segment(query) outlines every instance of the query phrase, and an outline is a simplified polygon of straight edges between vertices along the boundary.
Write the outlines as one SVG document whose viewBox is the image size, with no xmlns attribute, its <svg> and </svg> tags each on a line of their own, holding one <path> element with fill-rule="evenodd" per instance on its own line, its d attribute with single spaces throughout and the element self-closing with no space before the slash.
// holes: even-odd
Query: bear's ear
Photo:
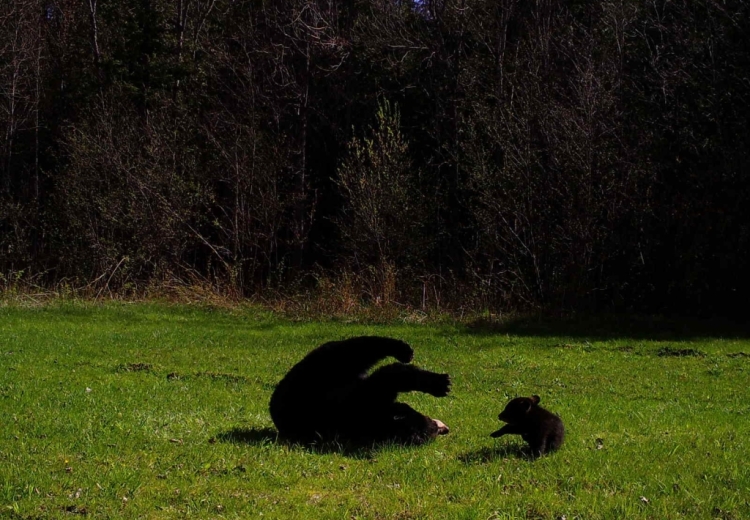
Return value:
<svg viewBox="0 0 750 520">
<path fill-rule="evenodd" d="M 534 404 L 539 404 L 540 400 L 540 397 L 537 395 L 532 395 L 531 400 Z"/>
</svg>

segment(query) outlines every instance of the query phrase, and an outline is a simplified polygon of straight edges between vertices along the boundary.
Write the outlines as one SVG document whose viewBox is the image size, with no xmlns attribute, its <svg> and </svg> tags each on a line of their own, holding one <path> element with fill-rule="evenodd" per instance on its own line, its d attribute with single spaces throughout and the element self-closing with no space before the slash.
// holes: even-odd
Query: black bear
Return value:
<svg viewBox="0 0 750 520">
<path fill-rule="evenodd" d="M 413 350 L 406 342 L 386 337 L 364 336 L 325 343 L 312 351 L 293 367 L 278 384 L 270 400 L 270 414 L 282 438 L 303 443 L 332 440 L 360 443 L 386 441 L 408 444 L 420 444 L 449 431 L 442 422 L 430 418 L 395 400 L 400 392 L 418 391 L 441 397 L 448 394 L 451 382 L 448 374 L 439 374 L 421 369 L 411 364 Z M 367 371 L 381 360 L 391 355 L 400 362 L 383 366 L 368 375 Z"/>
<path fill-rule="evenodd" d="M 564 428 L 562 420 L 556 415 L 539 406 L 540 397 L 534 394 L 531 398 L 521 397 L 512 399 L 498 417 L 502 421 L 508 423 L 500 429 L 492 433 L 491 437 L 500 437 L 506 434 L 519 434 L 528 443 L 531 448 L 533 456 L 540 456 L 550 451 L 558 449 L 562 445 L 564 438 Z"/>
</svg>

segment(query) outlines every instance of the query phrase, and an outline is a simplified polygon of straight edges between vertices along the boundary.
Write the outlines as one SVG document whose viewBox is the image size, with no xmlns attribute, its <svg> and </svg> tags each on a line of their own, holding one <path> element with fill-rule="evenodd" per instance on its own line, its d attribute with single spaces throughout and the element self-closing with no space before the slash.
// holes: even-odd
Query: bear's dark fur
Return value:
<svg viewBox="0 0 750 520">
<path fill-rule="evenodd" d="M 414 444 L 422 443 L 448 431 L 445 425 L 420 413 L 403 403 L 395 402 L 399 393 L 413 391 L 425 392 L 437 397 L 446 396 L 450 389 L 449 374 L 439 374 L 424 370 L 409 364 L 414 355 L 411 347 L 403 341 L 384 337 L 364 336 L 325 343 L 312 351 L 292 368 L 278 384 L 270 400 L 270 414 L 282 438 L 303 443 L 332 440 L 360 443 L 386 441 Z M 367 371 L 379 361 L 391 355 L 401 362 L 386 365 L 368 375 Z"/>
<path fill-rule="evenodd" d="M 558 449 L 562 445 L 564 438 L 564 428 L 562 420 L 556 415 L 539 406 L 540 398 L 536 394 L 531 397 L 521 397 L 511 400 L 497 418 L 509 424 L 492 433 L 491 437 L 500 437 L 506 434 L 519 434 L 529 444 L 533 456 L 540 456 L 550 451 Z"/>
</svg>

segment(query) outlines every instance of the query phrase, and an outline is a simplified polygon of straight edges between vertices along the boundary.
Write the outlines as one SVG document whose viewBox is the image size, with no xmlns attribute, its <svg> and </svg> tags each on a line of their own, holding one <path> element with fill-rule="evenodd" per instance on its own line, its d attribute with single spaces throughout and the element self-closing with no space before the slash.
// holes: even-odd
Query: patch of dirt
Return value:
<svg viewBox="0 0 750 520">
<path fill-rule="evenodd" d="M 661 348 L 657 350 L 657 356 L 662 357 L 703 357 L 707 354 L 699 350 L 690 348 L 685 348 L 681 349 L 669 346 Z"/>
<path fill-rule="evenodd" d="M 207 372 L 197 372 L 193 374 L 181 374 L 177 372 L 172 372 L 167 375 L 167 380 L 184 380 L 194 378 L 207 378 L 216 381 L 221 381 L 235 383 L 247 383 L 251 380 L 245 376 L 235 374 L 216 372 Z"/>
<path fill-rule="evenodd" d="M 87 515 L 88 513 L 87 509 L 84 507 L 80 507 L 76 505 L 72 505 L 61 508 L 65 511 L 65 512 L 73 514 L 82 515 Z"/>
<path fill-rule="evenodd" d="M 148 372 L 152 371 L 153 367 L 151 364 L 145 363 L 130 363 L 126 364 L 117 365 L 116 370 L 118 372 L 139 372 L 143 371 Z"/>
</svg>

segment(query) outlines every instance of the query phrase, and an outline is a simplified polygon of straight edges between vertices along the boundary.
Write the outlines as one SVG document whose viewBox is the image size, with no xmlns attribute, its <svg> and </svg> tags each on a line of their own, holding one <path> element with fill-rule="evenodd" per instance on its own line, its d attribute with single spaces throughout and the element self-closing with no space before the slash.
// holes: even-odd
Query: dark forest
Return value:
<svg viewBox="0 0 750 520">
<path fill-rule="evenodd" d="M 363 301 L 483 309 L 551 309 L 736 315 L 747 304 L 750 277 L 750 3 L 742 0 L 619 0 L 596 2 L 549 0 L 1 0 L 0 5 L 0 272 L 5 280 L 28 276 L 41 286 L 99 284 L 125 294 L 168 279 L 202 279 L 244 296 L 319 290 L 322 283 L 354 290 Z"/>
</svg>

